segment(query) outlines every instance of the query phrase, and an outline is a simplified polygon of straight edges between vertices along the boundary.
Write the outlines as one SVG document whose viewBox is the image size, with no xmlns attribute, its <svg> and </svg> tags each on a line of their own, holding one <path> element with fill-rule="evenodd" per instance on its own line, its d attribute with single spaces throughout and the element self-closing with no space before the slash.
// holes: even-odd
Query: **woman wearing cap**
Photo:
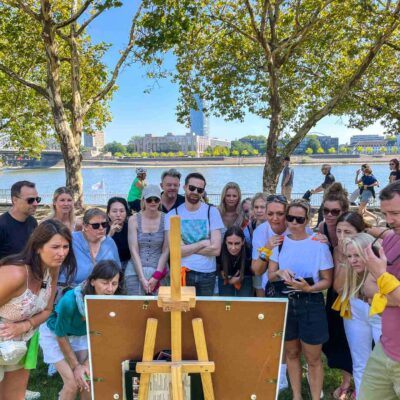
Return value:
<svg viewBox="0 0 400 400">
<path fill-rule="evenodd" d="M 164 231 L 164 214 L 160 211 L 161 207 L 161 195 L 160 188 L 155 185 L 149 185 L 144 188 L 141 203 L 141 211 L 129 218 L 128 225 L 128 241 L 133 263 L 128 263 L 125 273 L 126 286 L 128 295 L 133 295 L 156 294 L 159 287 L 167 273 L 167 265 L 169 253 L 168 243 Z"/>
<path fill-rule="evenodd" d="M 132 183 L 128 196 L 128 203 L 132 211 L 139 212 L 141 208 L 141 202 L 142 194 L 143 190 L 146 185 L 146 180 L 145 182 L 147 172 L 145 168 L 140 167 L 136 168 L 136 172 L 137 176 Z"/>
</svg>

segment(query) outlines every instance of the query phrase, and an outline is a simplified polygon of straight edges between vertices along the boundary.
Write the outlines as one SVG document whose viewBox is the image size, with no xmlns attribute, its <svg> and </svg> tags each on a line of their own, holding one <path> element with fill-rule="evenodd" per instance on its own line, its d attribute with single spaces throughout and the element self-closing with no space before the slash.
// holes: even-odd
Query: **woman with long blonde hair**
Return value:
<svg viewBox="0 0 400 400">
<path fill-rule="evenodd" d="M 343 246 L 344 252 L 347 258 L 347 263 L 341 267 L 346 269 L 345 278 L 342 289 L 334 305 L 335 309 L 340 310 L 343 317 L 345 331 L 351 354 L 353 363 L 353 374 L 356 390 L 356 395 L 359 393 L 362 377 L 367 361 L 372 350 L 373 342 L 378 343 L 381 335 L 381 317 L 377 315 L 370 316 L 370 306 L 367 298 L 364 293 L 364 286 L 368 278 L 368 273 L 364 251 L 369 245 L 373 245 L 373 250 L 378 251 L 380 246 L 372 236 L 366 233 L 362 232 L 351 237 L 345 238 L 343 242 Z"/>
<path fill-rule="evenodd" d="M 243 218 L 241 210 L 241 192 L 240 188 L 238 184 L 234 182 L 228 182 L 224 187 L 221 194 L 221 198 L 220 203 L 218 207 L 225 227 L 224 234 L 226 229 L 230 228 L 232 226 L 242 226 Z"/>
<path fill-rule="evenodd" d="M 53 196 L 52 205 L 53 211 L 48 219 L 54 219 L 58 220 L 68 227 L 71 232 L 76 231 L 82 230 L 82 221 L 76 218 L 75 214 L 73 194 L 71 190 L 66 187 L 60 187 L 55 190 Z"/>
</svg>

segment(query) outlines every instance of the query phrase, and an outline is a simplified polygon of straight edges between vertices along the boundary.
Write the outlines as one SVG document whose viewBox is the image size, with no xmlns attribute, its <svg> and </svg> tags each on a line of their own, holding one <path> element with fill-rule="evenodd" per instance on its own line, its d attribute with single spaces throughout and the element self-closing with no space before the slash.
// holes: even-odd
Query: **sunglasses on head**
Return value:
<svg viewBox="0 0 400 400">
<path fill-rule="evenodd" d="M 197 187 L 193 185 L 188 185 L 188 188 L 190 192 L 195 192 L 196 190 L 198 194 L 202 194 L 203 193 L 205 189 L 203 188 Z"/>
<path fill-rule="evenodd" d="M 106 229 L 108 226 L 109 225 L 108 222 L 103 222 L 99 223 L 88 223 L 88 225 L 90 225 L 94 230 L 98 230 L 101 226 L 104 229 Z"/>
<path fill-rule="evenodd" d="M 274 202 L 276 201 L 282 203 L 287 204 L 287 198 L 283 195 L 270 195 L 266 197 L 267 202 Z"/>
<path fill-rule="evenodd" d="M 306 220 L 306 218 L 305 217 L 301 217 L 290 215 L 286 215 L 286 219 L 288 222 L 292 222 L 295 221 L 299 224 L 304 224 Z"/>
<path fill-rule="evenodd" d="M 145 199 L 146 203 L 150 203 L 149 204 L 153 202 L 157 204 L 158 202 L 159 204 L 160 200 L 158 197 L 150 197 Z"/>
<path fill-rule="evenodd" d="M 330 214 L 335 217 L 339 216 L 341 212 L 341 209 L 335 209 L 323 208 L 323 214 L 326 215 Z"/>
<path fill-rule="evenodd" d="M 31 205 L 32 204 L 36 201 L 38 203 L 42 202 L 41 201 L 41 197 L 28 197 L 30 198 L 22 199 L 21 197 L 21 199 L 26 201 L 27 203 Z"/>
</svg>

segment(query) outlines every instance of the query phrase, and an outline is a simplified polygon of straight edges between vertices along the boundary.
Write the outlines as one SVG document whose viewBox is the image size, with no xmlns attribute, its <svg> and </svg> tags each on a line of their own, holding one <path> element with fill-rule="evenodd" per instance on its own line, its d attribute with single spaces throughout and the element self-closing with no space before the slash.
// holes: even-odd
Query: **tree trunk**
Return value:
<svg viewBox="0 0 400 400">
<path fill-rule="evenodd" d="M 276 153 L 276 149 L 269 150 L 267 146 L 266 159 L 263 172 L 263 191 L 269 194 L 275 194 L 279 179 L 279 176 L 283 168 L 282 164 L 281 159 Z"/>
<path fill-rule="evenodd" d="M 65 166 L 66 185 L 74 194 L 75 207 L 78 211 L 83 208 L 83 182 L 81 170 L 82 162 L 82 157 L 80 153 L 80 148 L 73 145 L 65 139 L 72 133 L 68 132 L 57 132 L 59 137 L 63 139 L 60 142 L 62 152 Z"/>
</svg>

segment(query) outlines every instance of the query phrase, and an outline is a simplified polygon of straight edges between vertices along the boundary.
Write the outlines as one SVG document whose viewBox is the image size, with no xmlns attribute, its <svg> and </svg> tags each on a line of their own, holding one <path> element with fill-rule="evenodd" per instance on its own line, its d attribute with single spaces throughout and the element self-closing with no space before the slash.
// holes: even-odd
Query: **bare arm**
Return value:
<svg viewBox="0 0 400 400">
<path fill-rule="evenodd" d="M 364 293 L 367 298 L 372 299 L 375 294 L 379 292 L 376 280 L 372 275 L 373 274 L 368 274 L 368 275 L 365 282 L 363 287 Z M 387 295 L 386 296 L 386 297 L 388 301 L 387 305 L 393 307 L 399 307 L 400 305 L 400 287 L 399 287 Z"/>
<path fill-rule="evenodd" d="M 137 233 L 137 218 L 136 214 L 129 218 L 128 223 L 128 243 L 131 255 L 132 261 L 133 261 L 135 270 L 138 277 L 142 284 L 142 286 L 147 287 L 146 283 L 147 281 L 144 276 L 143 269 L 139 253 L 139 247 Z"/>
<path fill-rule="evenodd" d="M 253 258 L 251 265 L 252 271 L 253 271 L 255 275 L 261 275 L 267 270 L 268 266 L 268 261 L 264 261 L 259 258 L 260 259 L 254 260 Z"/>
<path fill-rule="evenodd" d="M 181 249 L 181 253 L 182 257 L 187 257 L 193 254 L 200 254 L 199 252 L 204 248 L 210 245 L 210 240 L 202 240 L 202 241 L 191 244 L 182 244 Z"/>
<path fill-rule="evenodd" d="M 218 229 L 211 231 L 210 243 L 208 246 L 204 247 L 199 251 L 196 253 L 205 256 L 217 256 L 220 254 L 221 250 L 221 241 L 222 243 L 221 231 Z"/>
<path fill-rule="evenodd" d="M 338 293 L 341 293 L 343 289 L 346 277 L 346 266 L 341 258 L 340 252 L 337 247 L 336 247 L 333 254 L 334 268 L 333 277 L 334 275 L 333 282 L 333 286 L 334 290 Z"/>
</svg>

